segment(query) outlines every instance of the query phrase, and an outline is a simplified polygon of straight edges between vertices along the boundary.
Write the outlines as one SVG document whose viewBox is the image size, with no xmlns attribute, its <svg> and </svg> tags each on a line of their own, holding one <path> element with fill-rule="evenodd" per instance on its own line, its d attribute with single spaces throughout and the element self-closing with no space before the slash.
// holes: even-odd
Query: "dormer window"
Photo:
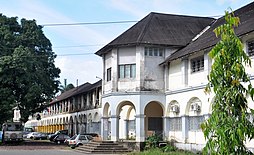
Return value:
<svg viewBox="0 0 254 155">
<path fill-rule="evenodd" d="M 201 57 L 195 58 L 191 60 L 191 72 L 193 73 L 201 71 L 205 70 L 204 69 L 204 57 L 203 56 Z"/>
<path fill-rule="evenodd" d="M 249 56 L 253 56 L 254 54 L 254 40 L 250 40 L 252 41 L 247 42 L 247 52 Z"/>
</svg>

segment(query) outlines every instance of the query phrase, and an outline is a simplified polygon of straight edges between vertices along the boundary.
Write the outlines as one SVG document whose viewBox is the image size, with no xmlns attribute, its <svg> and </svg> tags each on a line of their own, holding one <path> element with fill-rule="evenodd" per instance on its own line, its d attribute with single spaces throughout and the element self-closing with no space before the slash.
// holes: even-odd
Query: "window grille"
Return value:
<svg viewBox="0 0 254 155">
<path fill-rule="evenodd" d="M 181 131 L 182 129 L 182 121 L 181 117 L 173 117 L 175 118 L 171 118 L 169 119 L 170 131 Z"/>
<path fill-rule="evenodd" d="M 247 47 L 248 45 L 247 50 L 249 56 L 253 56 L 254 54 L 254 40 L 247 42 Z"/>
<path fill-rule="evenodd" d="M 136 120 L 128 120 L 128 131 L 135 131 L 136 126 L 135 121 Z"/>
<path fill-rule="evenodd" d="M 201 57 L 199 57 L 191 60 L 191 69 L 192 73 L 200 71 L 203 71 L 204 69 L 204 60 L 203 56 Z"/>
<path fill-rule="evenodd" d="M 205 119 L 204 118 L 203 116 L 190 116 L 188 120 L 189 120 L 189 130 L 192 131 L 196 131 L 201 129 L 201 123 L 203 123 Z"/>
</svg>

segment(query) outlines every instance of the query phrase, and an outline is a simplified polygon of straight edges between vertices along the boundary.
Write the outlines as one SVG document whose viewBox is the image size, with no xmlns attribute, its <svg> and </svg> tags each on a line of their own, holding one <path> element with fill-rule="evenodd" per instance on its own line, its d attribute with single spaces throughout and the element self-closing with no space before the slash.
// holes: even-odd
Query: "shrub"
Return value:
<svg viewBox="0 0 254 155">
<path fill-rule="evenodd" d="M 160 137 L 156 135 L 151 135 L 153 136 L 149 136 L 146 141 L 145 144 L 145 148 L 146 150 L 149 149 L 157 147 L 158 142 L 160 141 Z"/>
</svg>

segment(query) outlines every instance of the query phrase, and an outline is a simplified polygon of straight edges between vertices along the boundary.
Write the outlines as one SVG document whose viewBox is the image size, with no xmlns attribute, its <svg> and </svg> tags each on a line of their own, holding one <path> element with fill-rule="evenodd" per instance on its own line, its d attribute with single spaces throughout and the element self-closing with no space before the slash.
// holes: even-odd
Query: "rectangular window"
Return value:
<svg viewBox="0 0 254 155">
<path fill-rule="evenodd" d="M 107 71 L 107 81 L 111 81 L 111 68 L 108 68 Z"/>
<path fill-rule="evenodd" d="M 163 56 L 164 50 L 163 48 L 155 47 L 145 47 L 145 56 L 150 56 L 159 57 L 157 56 L 162 57 Z"/>
<path fill-rule="evenodd" d="M 203 56 L 201 57 L 199 57 L 191 60 L 191 71 L 192 73 L 202 71 L 204 70 L 204 60 Z"/>
<path fill-rule="evenodd" d="M 201 123 L 203 123 L 205 119 L 204 118 L 203 116 L 190 116 L 189 119 L 189 129 L 190 131 L 194 131 L 201 130 Z"/>
<path fill-rule="evenodd" d="M 126 64 L 124 65 L 119 65 L 119 78 L 135 78 L 136 76 L 136 65 L 134 64 Z"/>
<path fill-rule="evenodd" d="M 124 75 L 125 72 L 124 65 L 119 65 L 119 78 L 124 78 L 125 76 L 124 77 L 125 73 Z"/>
<path fill-rule="evenodd" d="M 182 129 L 182 118 L 180 117 L 176 117 L 174 118 L 170 118 L 169 121 L 170 127 L 170 131 L 181 131 Z"/>
<path fill-rule="evenodd" d="M 148 49 L 149 48 L 145 47 L 145 56 L 148 56 Z"/>
<path fill-rule="evenodd" d="M 149 56 L 153 56 L 153 49 L 151 48 L 149 48 Z"/>
<path fill-rule="evenodd" d="M 125 78 L 130 78 L 130 74 L 131 70 L 130 67 L 131 69 L 131 65 L 125 65 Z"/>
<path fill-rule="evenodd" d="M 254 54 L 254 40 L 247 42 L 247 47 L 248 45 L 247 49 L 248 47 L 247 51 L 249 56 L 253 56 Z"/>
</svg>

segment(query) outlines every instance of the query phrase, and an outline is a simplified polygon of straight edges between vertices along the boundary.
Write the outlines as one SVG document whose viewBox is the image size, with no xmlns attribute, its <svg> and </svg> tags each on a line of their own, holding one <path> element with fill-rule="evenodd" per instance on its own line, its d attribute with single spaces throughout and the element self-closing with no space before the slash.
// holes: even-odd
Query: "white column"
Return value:
<svg viewBox="0 0 254 155">
<path fill-rule="evenodd" d="M 102 117 L 101 120 L 101 136 L 102 140 L 107 140 L 108 136 L 108 117 Z"/>
<path fill-rule="evenodd" d="M 127 139 L 128 137 L 128 121 L 130 120 L 124 120 L 123 126 L 123 130 L 124 136 L 123 134 L 123 139 Z"/>
<path fill-rule="evenodd" d="M 165 86 L 164 86 L 166 91 L 167 90 L 169 89 L 169 64 L 168 62 L 165 66 L 164 71 L 165 72 L 164 76 Z"/>
<path fill-rule="evenodd" d="M 145 121 L 145 116 L 144 114 L 140 114 L 135 116 L 136 118 L 136 142 L 144 142 L 145 140 L 145 126 L 144 128 Z"/>
<path fill-rule="evenodd" d="M 186 116 L 182 116 L 182 138 L 184 143 L 186 143 L 188 138 L 188 134 L 189 126 L 188 116 L 184 115 Z"/>
<path fill-rule="evenodd" d="M 119 139 L 119 116 L 115 115 L 111 115 L 111 140 L 114 141 L 118 141 Z"/>
<path fill-rule="evenodd" d="M 171 117 L 163 117 L 164 125 L 164 130 L 163 128 L 164 132 L 164 138 L 163 136 L 164 140 L 167 140 L 165 141 L 169 140 L 169 133 L 170 127 L 170 123 L 169 118 Z"/>
</svg>

